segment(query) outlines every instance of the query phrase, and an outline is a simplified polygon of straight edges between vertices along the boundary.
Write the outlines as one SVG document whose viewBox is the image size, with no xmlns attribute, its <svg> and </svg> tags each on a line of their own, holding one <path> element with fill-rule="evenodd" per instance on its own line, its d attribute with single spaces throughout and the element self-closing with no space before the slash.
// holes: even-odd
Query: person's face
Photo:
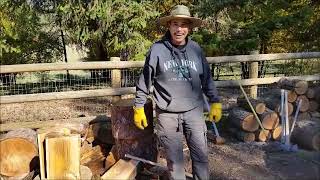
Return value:
<svg viewBox="0 0 320 180">
<path fill-rule="evenodd" d="M 169 29 L 171 36 L 171 40 L 173 44 L 178 45 L 184 45 L 186 42 L 186 38 L 189 32 L 190 28 L 190 21 L 185 19 L 173 19 L 168 23 L 169 27 Z"/>
</svg>

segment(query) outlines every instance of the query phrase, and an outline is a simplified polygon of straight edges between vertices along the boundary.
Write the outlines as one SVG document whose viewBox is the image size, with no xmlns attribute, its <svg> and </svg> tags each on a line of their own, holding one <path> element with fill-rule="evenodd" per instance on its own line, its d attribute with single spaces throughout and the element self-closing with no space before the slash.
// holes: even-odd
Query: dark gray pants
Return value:
<svg viewBox="0 0 320 180">
<path fill-rule="evenodd" d="M 187 112 L 179 113 L 175 113 L 163 111 L 157 108 L 157 114 L 158 122 L 156 126 L 157 132 L 158 137 L 160 141 L 166 152 L 167 160 L 167 167 L 168 165 L 170 179 L 181 180 L 186 179 L 185 176 L 183 156 L 183 136 L 185 136 L 190 151 L 190 155 L 192 160 L 192 172 L 194 179 L 209 179 L 208 162 L 208 152 L 206 134 L 207 129 L 205 123 L 203 116 L 203 107 L 198 107 Z"/>
</svg>

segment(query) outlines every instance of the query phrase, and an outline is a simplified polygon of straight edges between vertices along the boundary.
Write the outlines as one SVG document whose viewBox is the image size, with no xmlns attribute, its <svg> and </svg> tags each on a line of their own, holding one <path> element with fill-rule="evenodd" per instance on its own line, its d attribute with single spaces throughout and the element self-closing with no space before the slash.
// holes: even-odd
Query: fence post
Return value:
<svg viewBox="0 0 320 180">
<path fill-rule="evenodd" d="M 112 88 L 120 88 L 121 86 L 121 70 L 119 69 L 112 69 L 111 72 L 111 84 Z M 120 57 L 111 57 L 110 60 L 111 61 L 115 63 L 119 62 L 120 61 Z M 115 96 L 111 99 L 113 99 L 113 102 L 115 102 L 121 99 L 121 96 Z"/>
<path fill-rule="evenodd" d="M 258 62 L 251 62 L 249 68 L 249 79 L 256 78 L 258 78 Z M 256 99 L 257 97 L 258 86 L 256 85 L 250 87 L 250 95 L 251 97 Z M 253 51 L 251 51 L 250 54 L 253 55 L 255 54 L 259 54 L 259 51 L 257 50 Z"/>
</svg>

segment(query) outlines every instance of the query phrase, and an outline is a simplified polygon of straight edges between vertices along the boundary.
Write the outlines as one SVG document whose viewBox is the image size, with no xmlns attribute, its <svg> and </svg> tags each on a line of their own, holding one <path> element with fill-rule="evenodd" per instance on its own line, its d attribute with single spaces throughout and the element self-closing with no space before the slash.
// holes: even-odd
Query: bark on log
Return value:
<svg viewBox="0 0 320 180">
<path fill-rule="evenodd" d="M 266 107 L 278 113 L 280 113 L 281 107 L 281 99 L 280 97 L 272 96 L 268 96 L 264 98 L 264 102 L 266 103 Z M 294 107 L 292 103 L 288 102 L 288 115 L 290 116 L 293 112 Z"/>
<path fill-rule="evenodd" d="M 258 141 L 263 142 L 267 141 L 270 135 L 270 131 L 268 130 L 262 131 L 264 130 L 260 129 L 256 131 L 255 134 L 255 140 Z"/>
<path fill-rule="evenodd" d="M 265 103 L 262 102 L 262 101 L 251 98 L 249 98 L 250 101 L 257 114 L 262 114 L 265 110 L 266 108 Z M 244 97 L 239 97 L 237 100 L 237 104 L 241 107 L 242 107 L 248 111 L 251 112 L 251 109 L 247 101 Z"/>
<path fill-rule="evenodd" d="M 312 101 L 309 101 L 309 111 L 312 112 L 317 111 L 319 108 L 319 103 L 314 100 L 310 100 Z"/>
<path fill-rule="evenodd" d="M 271 130 L 271 138 L 274 140 L 280 140 L 281 135 L 282 131 L 282 126 L 280 125 L 275 128 L 276 129 Z"/>
<path fill-rule="evenodd" d="M 281 99 L 281 89 L 277 88 L 275 89 L 271 89 L 267 94 L 267 96 L 271 96 L 275 98 Z M 295 102 L 298 95 L 297 94 L 294 90 L 288 90 L 288 102 L 292 103 Z"/>
<path fill-rule="evenodd" d="M 144 158 L 152 161 L 156 161 L 157 153 L 156 142 L 155 144 L 156 139 L 153 130 L 153 111 L 152 102 L 150 101 L 147 102 L 144 107 L 148 123 L 148 127 L 143 130 L 138 129 L 133 122 L 133 115 L 134 115 L 133 111 L 134 99 L 124 99 L 126 100 L 121 100 L 112 106 L 111 111 L 112 133 L 115 139 L 116 153 L 117 160 L 124 158 L 125 153 L 129 153 L 132 155 Z"/>
<path fill-rule="evenodd" d="M 36 133 L 33 129 L 22 128 L 16 130 L 10 131 L 6 134 L 2 135 L 0 138 L 0 174 L 5 176 L 12 177 L 22 176 L 31 172 L 39 165 L 38 160 L 38 148 L 36 140 Z"/>
<path fill-rule="evenodd" d="M 268 130 L 271 130 L 277 127 L 279 123 L 279 118 L 277 113 L 269 109 L 267 109 L 263 114 L 259 115 L 259 117 L 262 122 L 263 127 Z"/>
<path fill-rule="evenodd" d="M 112 118 L 107 117 L 106 118 L 99 120 L 94 120 L 90 122 L 92 129 L 91 129 L 93 134 L 94 140 L 96 140 L 102 143 L 109 144 L 114 144 L 115 142 L 114 138 L 112 134 L 111 119 Z"/>
<path fill-rule="evenodd" d="M 292 133 L 291 140 L 292 142 L 297 144 L 300 148 L 304 148 L 304 149 L 320 151 L 320 126 L 316 122 L 308 121 L 299 121 L 301 122 L 297 122 L 296 126 Z"/>
<path fill-rule="evenodd" d="M 299 80 L 293 79 L 295 80 L 291 80 L 284 78 L 283 78 L 279 80 L 278 83 L 279 88 L 284 89 L 290 90 L 294 90 L 298 95 L 301 95 L 306 93 L 308 89 L 308 83 L 307 81 Z"/>
<path fill-rule="evenodd" d="M 298 103 L 301 98 L 302 102 L 301 100 L 300 112 L 304 112 L 308 111 L 309 107 L 310 106 L 309 101 L 307 97 L 303 95 L 301 95 L 297 97 L 296 103 Z"/>
<path fill-rule="evenodd" d="M 257 121 L 252 113 L 247 111 L 242 108 L 236 107 L 231 110 L 229 114 L 229 119 L 232 124 L 241 129 L 247 131 L 252 132 L 256 131 L 259 127 L 259 125 Z"/>
<path fill-rule="evenodd" d="M 255 134 L 251 132 L 247 132 L 240 130 L 236 128 L 229 128 L 230 133 L 234 135 L 238 140 L 245 142 L 253 142 L 255 139 Z"/>
</svg>

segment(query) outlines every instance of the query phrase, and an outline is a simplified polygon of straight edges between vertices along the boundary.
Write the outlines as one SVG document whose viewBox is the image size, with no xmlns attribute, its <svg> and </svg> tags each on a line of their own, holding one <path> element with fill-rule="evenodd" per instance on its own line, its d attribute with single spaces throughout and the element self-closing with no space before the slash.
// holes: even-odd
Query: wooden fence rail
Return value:
<svg viewBox="0 0 320 180">
<path fill-rule="evenodd" d="M 0 73 L 11 73 L 28 72 L 49 71 L 74 70 L 103 69 L 112 69 L 112 88 L 93 90 L 72 91 L 66 92 L 58 92 L 34 94 L 14 95 L 0 97 L 0 103 L 2 104 L 27 102 L 38 101 L 55 100 L 68 99 L 85 98 L 107 96 L 117 96 L 127 94 L 135 94 L 135 87 L 126 87 L 120 88 L 119 84 L 121 76 L 119 69 L 128 68 L 142 68 L 145 62 L 119 61 L 119 57 L 112 57 L 111 61 L 101 62 L 90 62 L 68 63 L 50 63 L 34 64 L 12 65 L 0 65 Z M 207 57 L 209 63 L 223 63 L 269 61 L 291 59 L 289 60 L 298 59 L 305 59 L 320 58 L 320 52 L 305 52 L 303 53 L 290 53 L 268 54 L 239 55 L 235 56 Z M 239 80 L 243 86 L 247 86 L 267 84 L 271 84 L 278 81 L 281 77 L 271 77 L 269 78 L 255 78 Z M 237 87 L 238 85 L 237 80 L 229 80 L 227 81 L 216 81 L 216 87 Z M 314 74 L 316 75 L 298 76 L 288 77 L 294 79 L 300 79 L 308 81 L 320 81 L 320 74 Z"/>
</svg>

